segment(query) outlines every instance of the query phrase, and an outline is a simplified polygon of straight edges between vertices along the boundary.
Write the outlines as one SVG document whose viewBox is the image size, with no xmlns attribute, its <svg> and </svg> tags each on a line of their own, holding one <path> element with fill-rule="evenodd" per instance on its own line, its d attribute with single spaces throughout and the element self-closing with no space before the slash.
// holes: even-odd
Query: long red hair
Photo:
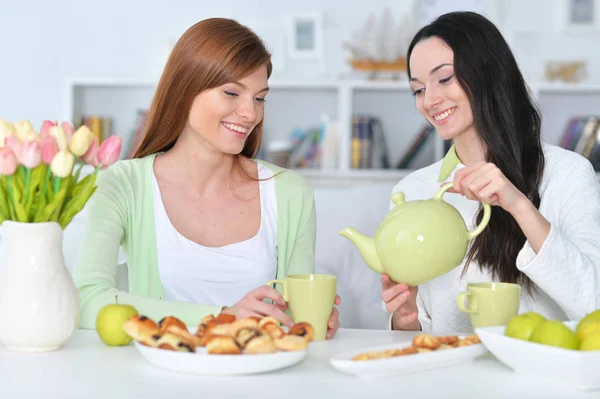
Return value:
<svg viewBox="0 0 600 399">
<path fill-rule="evenodd" d="M 196 23 L 185 32 L 173 48 L 159 82 L 150 107 L 143 137 L 134 154 L 134 159 L 171 149 L 185 127 L 193 100 L 199 93 L 233 81 L 237 81 L 250 74 L 264 64 L 267 68 L 267 74 L 269 78 L 272 71 L 271 56 L 261 39 L 250 29 L 234 20 L 221 18 L 209 18 Z M 262 120 L 247 138 L 241 155 L 250 158 L 255 157 L 260 149 L 262 137 Z"/>
</svg>

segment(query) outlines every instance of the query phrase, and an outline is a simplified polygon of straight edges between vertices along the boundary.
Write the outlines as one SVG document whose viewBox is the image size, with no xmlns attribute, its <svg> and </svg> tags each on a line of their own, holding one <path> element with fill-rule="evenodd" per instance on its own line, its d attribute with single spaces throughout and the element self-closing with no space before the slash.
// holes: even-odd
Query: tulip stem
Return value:
<svg viewBox="0 0 600 399">
<path fill-rule="evenodd" d="M 54 194 L 57 195 L 60 189 L 60 185 L 61 181 L 60 177 L 56 176 L 54 179 Z"/>
<path fill-rule="evenodd" d="M 13 191 L 12 182 L 12 175 L 8 175 L 7 178 L 7 186 L 9 197 L 10 205 L 12 205 L 11 209 L 11 217 L 13 220 L 17 220 L 16 215 L 14 209 L 16 209 Z"/>
<path fill-rule="evenodd" d="M 85 163 L 82 162 L 79 166 L 74 176 L 73 180 L 73 184 L 77 184 L 78 183 L 80 174 L 83 167 L 84 165 L 85 167 Z"/>
<path fill-rule="evenodd" d="M 51 169 L 49 166 L 46 170 L 46 174 L 44 179 L 44 183 L 42 189 L 42 198 L 45 198 L 46 193 L 49 180 L 50 180 Z"/>
<path fill-rule="evenodd" d="M 31 170 L 30 168 L 26 168 L 25 173 L 25 190 L 24 204 L 27 204 L 29 199 L 29 189 L 31 178 Z"/>
</svg>

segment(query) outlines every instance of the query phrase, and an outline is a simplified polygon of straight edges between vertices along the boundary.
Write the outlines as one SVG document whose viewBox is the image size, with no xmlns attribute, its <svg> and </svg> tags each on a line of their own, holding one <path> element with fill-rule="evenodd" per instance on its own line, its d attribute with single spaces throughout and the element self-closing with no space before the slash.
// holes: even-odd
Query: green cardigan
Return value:
<svg viewBox="0 0 600 399">
<path fill-rule="evenodd" d="M 163 291 L 158 270 L 153 197 L 152 175 L 155 154 L 143 158 L 119 161 L 98 175 L 97 189 L 86 205 L 86 226 L 82 244 L 77 257 L 74 274 L 75 283 L 79 293 L 81 311 L 80 328 L 94 329 L 96 315 L 104 305 L 114 303 L 117 294 L 119 304 L 131 304 L 142 314 L 157 321 L 168 315 L 173 315 L 191 326 L 197 325 L 200 319 L 207 314 L 219 314 L 222 304 L 197 304 L 164 300 Z M 314 272 L 314 254 L 316 234 L 314 191 L 300 174 L 262 161 L 258 161 L 274 171 L 277 203 L 277 279 L 288 275 Z M 119 291 L 116 287 L 116 277 L 119 246 L 122 246 L 127 256 L 129 283 L 129 292 Z"/>
</svg>

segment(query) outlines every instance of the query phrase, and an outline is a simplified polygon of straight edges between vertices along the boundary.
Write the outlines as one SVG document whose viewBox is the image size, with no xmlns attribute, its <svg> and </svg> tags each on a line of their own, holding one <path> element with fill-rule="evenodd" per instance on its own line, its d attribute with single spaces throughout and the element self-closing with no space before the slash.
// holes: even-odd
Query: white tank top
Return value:
<svg viewBox="0 0 600 399">
<path fill-rule="evenodd" d="M 154 215 L 155 219 L 159 275 L 163 287 L 164 299 L 169 300 L 219 306 L 231 306 L 241 299 L 246 293 L 264 284 L 276 276 L 277 258 L 277 214 L 275 184 L 272 171 L 267 167 L 259 163 L 258 167 L 261 214 L 261 223 L 258 233 L 253 237 L 245 241 L 220 247 L 205 247 L 181 235 L 171 223 L 165 210 L 157 180 L 153 172 Z"/>
</svg>

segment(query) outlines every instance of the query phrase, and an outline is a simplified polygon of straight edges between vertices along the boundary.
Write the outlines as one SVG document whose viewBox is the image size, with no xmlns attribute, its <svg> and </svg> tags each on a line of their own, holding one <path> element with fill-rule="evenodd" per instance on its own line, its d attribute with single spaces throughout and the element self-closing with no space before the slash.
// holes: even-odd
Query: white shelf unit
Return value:
<svg viewBox="0 0 600 399">
<path fill-rule="evenodd" d="M 271 79 L 265 114 L 263 146 L 271 140 L 288 138 L 294 128 L 318 127 L 322 114 L 327 114 L 331 119 L 340 121 L 340 137 L 338 159 L 338 167 L 332 170 L 310 169 L 299 170 L 314 184 L 325 185 L 355 184 L 378 182 L 395 183 L 412 170 L 388 169 L 351 169 L 350 164 L 352 118 L 354 114 L 366 114 L 378 117 L 382 123 L 392 169 L 397 164 L 425 123 L 423 118 L 417 111 L 407 82 L 348 80 L 283 80 Z M 99 78 L 68 79 L 65 91 L 65 120 L 73 120 L 83 114 L 93 114 L 113 118 L 113 133 L 123 137 L 125 149 L 129 145 L 138 109 L 150 106 L 157 80 L 130 80 Z M 557 84 L 532 85 L 532 90 L 537 98 L 543 115 L 543 139 L 552 144 L 558 144 L 569 119 L 575 115 L 600 115 L 600 86 L 588 86 Z M 418 168 L 443 158 L 443 141 L 435 136 L 421 150 L 410 167 Z"/>
</svg>

